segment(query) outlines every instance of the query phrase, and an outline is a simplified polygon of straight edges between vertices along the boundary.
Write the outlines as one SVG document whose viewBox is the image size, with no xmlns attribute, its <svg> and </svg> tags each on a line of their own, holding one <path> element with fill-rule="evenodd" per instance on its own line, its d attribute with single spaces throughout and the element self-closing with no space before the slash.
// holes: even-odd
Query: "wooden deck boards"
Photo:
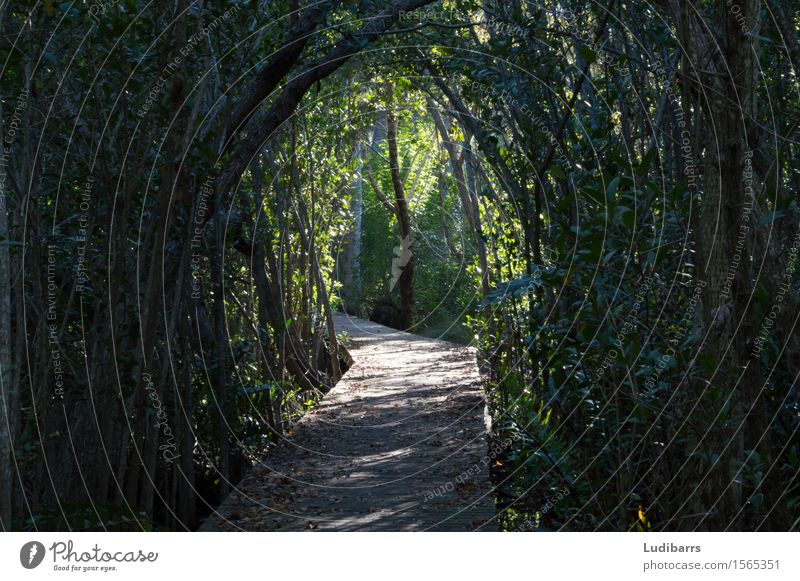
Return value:
<svg viewBox="0 0 800 581">
<path fill-rule="evenodd" d="M 307 414 L 278 445 L 249 473 L 200 530 L 305 531 L 452 531 L 495 530 L 484 421 L 484 401 L 473 349 L 408 334 L 372 322 L 336 315 L 337 333 L 348 333 L 354 364 L 312 413 Z"/>
</svg>

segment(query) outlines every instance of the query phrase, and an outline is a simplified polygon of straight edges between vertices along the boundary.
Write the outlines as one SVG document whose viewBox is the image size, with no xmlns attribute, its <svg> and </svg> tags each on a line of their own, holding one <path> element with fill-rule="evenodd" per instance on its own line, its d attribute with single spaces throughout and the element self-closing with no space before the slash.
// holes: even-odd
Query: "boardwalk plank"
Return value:
<svg viewBox="0 0 800 581">
<path fill-rule="evenodd" d="M 401 332 L 367 321 L 336 315 L 336 332 L 348 334 L 354 364 L 320 404 L 297 424 L 289 435 L 255 467 L 200 530 L 253 530 L 276 531 L 322 530 L 339 531 L 464 531 L 493 529 L 494 506 L 491 499 L 482 389 L 473 349 Z"/>
</svg>

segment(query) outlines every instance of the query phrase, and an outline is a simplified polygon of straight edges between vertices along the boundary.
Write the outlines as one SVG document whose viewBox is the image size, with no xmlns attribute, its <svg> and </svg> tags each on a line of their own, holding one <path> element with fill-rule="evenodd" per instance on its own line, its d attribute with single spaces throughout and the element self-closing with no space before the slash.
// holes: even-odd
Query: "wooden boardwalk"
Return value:
<svg viewBox="0 0 800 581">
<path fill-rule="evenodd" d="M 200 529 L 208 531 L 250 530 L 255 531 L 453 531 L 496 530 L 488 464 L 492 461 L 488 453 L 484 421 L 484 402 L 473 349 L 397 331 L 368 321 L 336 315 L 337 333 L 347 333 L 354 364 L 314 410 L 297 423 L 285 440 L 268 453 Z"/>
</svg>

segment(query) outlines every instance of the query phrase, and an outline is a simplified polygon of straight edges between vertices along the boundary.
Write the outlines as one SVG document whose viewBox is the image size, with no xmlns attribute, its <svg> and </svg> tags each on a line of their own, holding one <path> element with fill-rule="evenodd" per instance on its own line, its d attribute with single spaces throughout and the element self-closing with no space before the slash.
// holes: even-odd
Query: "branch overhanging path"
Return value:
<svg viewBox="0 0 800 581">
<path fill-rule="evenodd" d="M 474 349 L 398 331 L 372 322 L 336 314 L 337 333 L 347 333 L 354 364 L 314 410 L 304 416 L 280 444 L 268 453 L 206 522 L 201 530 L 297 531 L 302 530 L 354 531 L 454 531 L 494 530 L 494 513 L 489 472 L 490 456 L 485 433 L 484 402 Z"/>
</svg>

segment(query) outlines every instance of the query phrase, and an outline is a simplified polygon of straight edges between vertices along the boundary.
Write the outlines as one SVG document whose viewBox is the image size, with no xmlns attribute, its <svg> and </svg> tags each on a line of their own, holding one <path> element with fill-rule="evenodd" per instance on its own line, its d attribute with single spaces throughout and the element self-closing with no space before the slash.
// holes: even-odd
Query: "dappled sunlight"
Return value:
<svg viewBox="0 0 800 581">
<path fill-rule="evenodd" d="M 204 530 L 304 530 L 310 527 L 321 530 L 475 530 L 485 526 L 494 527 L 483 419 L 484 407 L 474 350 L 391 330 L 376 324 L 339 315 L 335 317 L 337 331 L 349 335 L 354 364 L 314 410 L 305 416 L 279 446 L 267 455 L 218 511 L 220 516 L 204 525 Z M 459 494 L 433 499 L 433 490 L 456 491 L 454 480 L 464 472 L 470 477 L 459 479 Z M 273 508 L 282 497 L 292 501 L 279 516 Z"/>
</svg>

